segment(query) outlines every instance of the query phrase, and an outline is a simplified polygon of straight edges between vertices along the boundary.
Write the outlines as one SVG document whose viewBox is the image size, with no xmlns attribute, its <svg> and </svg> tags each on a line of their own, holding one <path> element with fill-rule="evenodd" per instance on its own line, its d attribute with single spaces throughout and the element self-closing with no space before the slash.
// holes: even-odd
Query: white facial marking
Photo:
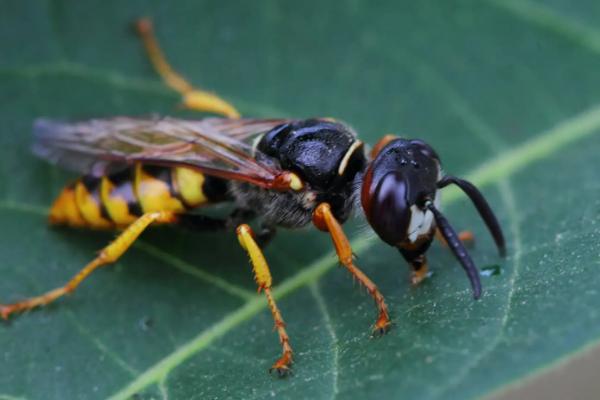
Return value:
<svg viewBox="0 0 600 400">
<path fill-rule="evenodd" d="M 415 242 L 418 237 L 428 232 L 431 227 L 431 224 L 433 220 L 433 215 L 428 209 L 424 212 L 415 205 L 412 205 L 410 211 L 411 209 L 411 218 L 410 223 L 408 229 L 408 237 L 411 242 Z"/>
<path fill-rule="evenodd" d="M 433 213 L 429 210 L 423 211 L 416 206 L 417 205 L 412 205 L 410 209 L 411 211 L 411 218 L 409 226 L 407 231 L 409 240 L 414 243 L 419 236 L 427 234 L 430 232 L 434 219 Z M 440 194 L 438 190 L 435 197 L 434 202 L 435 207 L 438 208 L 440 203 Z"/>
</svg>

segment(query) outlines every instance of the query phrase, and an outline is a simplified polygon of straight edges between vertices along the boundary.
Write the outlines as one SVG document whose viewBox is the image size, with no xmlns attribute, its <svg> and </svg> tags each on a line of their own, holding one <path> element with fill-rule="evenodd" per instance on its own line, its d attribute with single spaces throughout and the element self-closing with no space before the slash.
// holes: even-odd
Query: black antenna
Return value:
<svg viewBox="0 0 600 400">
<path fill-rule="evenodd" d="M 463 267 L 470 281 L 473 291 L 473 296 L 475 299 L 479 299 L 482 291 L 479 272 L 467 251 L 463 245 L 457 234 L 451 226 L 449 222 L 440 211 L 436 209 L 432 202 L 428 201 L 425 206 L 434 214 L 434 217 L 439 229 L 446 241 L 449 247 L 455 256 L 459 261 Z"/>
<path fill-rule="evenodd" d="M 471 183 L 465 180 L 452 176 L 446 175 L 437 184 L 438 188 L 443 188 L 450 184 L 455 184 L 467 195 L 475 206 L 484 222 L 487 226 L 495 242 L 501 257 L 506 255 L 505 239 L 501 228 L 495 215 L 482 193 Z"/>
</svg>

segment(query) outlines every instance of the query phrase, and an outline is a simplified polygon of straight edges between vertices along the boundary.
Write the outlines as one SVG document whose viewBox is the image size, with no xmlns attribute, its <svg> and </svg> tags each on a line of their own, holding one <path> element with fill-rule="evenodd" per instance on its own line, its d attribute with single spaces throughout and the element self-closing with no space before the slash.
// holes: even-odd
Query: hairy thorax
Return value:
<svg viewBox="0 0 600 400">
<path fill-rule="evenodd" d="M 264 189 L 257 186 L 241 182 L 232 182 L 230 184 L 230 192 L 233 197 L 236 204 L 239 208 L 252 211 L 258 216 L 265 225 L 272 226 L 278 226 L 288 228 L 296 228 L 304 226 L 311 222 L 313 212 L 318 204 L 317 200 L 320 196 L 316 191 L 307 189 L 299 192 L 291 191 L 283 192 Z"/>
</svg>

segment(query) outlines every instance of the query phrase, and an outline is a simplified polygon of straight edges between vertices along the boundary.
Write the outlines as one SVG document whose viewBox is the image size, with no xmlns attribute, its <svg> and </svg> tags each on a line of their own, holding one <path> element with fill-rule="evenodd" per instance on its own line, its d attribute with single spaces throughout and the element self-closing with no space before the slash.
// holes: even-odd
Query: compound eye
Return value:
<svg viewBox="0 0 600 400">
<path fill-rule="evenodd" d="M 439 161 L 439 158 L 437 154 L 430 145 L 419 139 L 414 139 L 410 141 L 411 145 L 425 156 L 431 158 L 433 158 Z"/>
<path fill-rule="evenodd" d="M 386 174 L 378 181 L 371 200 L 371 207 L 368 211 L 369 221 L 372 227 L 379 236 L 383 240 L 389 244 L 394 245 L 404 240 L 410 219 L 410 205 L 408 204 L 409 190 L 408 183 L 399 171 L 394 171 Z"/>
</svg>

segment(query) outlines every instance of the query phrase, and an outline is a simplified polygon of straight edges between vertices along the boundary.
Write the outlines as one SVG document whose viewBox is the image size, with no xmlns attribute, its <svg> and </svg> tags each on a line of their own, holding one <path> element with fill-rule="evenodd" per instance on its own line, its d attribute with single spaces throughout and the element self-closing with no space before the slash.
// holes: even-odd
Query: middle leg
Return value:
<svg viewBox="0 0 600 400">
<path fill-rule="evenodd" d="M 416 243 L 410 242 L 403 243 L 398 246 L 398 249 L 411 268 L 411 284 L 415 286 L 419 284 L 429 276 L 429 272 L 427 259 L 424 253 L 429 249 L 434 237 L 433 231 L 429 235 L 425 235 L 417 239 Z"/>
<path fill-rule="evenodd" d="M 285 324 L 280 311 L 271 292 L 272 283 L 272 279 L 268 265 L 260 248 L 255 239 L 255 236 L 251 228 L 247 224 L 243 224 L 237 227 L 236 231 L 239 242 L 243 249 L 245 249 L 249 255 L 259 292 L 264 292 L 275 323 L 275 328 L 278 333 L 280 342 L 282 346 L 282 355 L 273 365 L 269 371 L 276 371 L 282 377 L 291 373 L 291 365 L 293 361 L 293 353 L 289 341 L 289 337 L 285 329 Z"/>
</svg>

